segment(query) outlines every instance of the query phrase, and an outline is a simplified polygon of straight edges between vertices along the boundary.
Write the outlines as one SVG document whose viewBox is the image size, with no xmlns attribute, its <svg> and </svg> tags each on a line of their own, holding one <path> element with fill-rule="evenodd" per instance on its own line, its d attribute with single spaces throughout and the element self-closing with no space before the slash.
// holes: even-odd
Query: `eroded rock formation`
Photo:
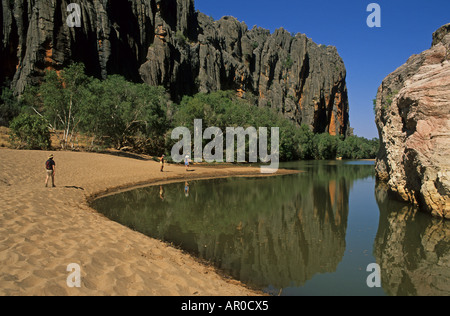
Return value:
<svg viewBox="0 0 450 316">
<path fill-rule="evenodd" d="M 14 90 L 20 94 L 27 84 L 37 82 L 42 76 L 45 69 L 59 70 L 73 62 L 83 62 L 89 74 L 103 79 L 110 74 L 120 74 L 133 81 L 143 81 L 152 85 L 164 85 L 176 101 L 184 95 L 219 90 L 234 90 L 243 97 L 253 100 L 256 105 L 274 107 L 298 124 L 308 124 L 317 132 L 326 132 L 345 135 L 349 133 L 348 103 L 345 67 L 335 48 L 318 45 L 302 34 L 292 35 L 282 28 L 272 34 L 266 30 L 255 27 L 249 30 L 246 25 L 231 17 L 225 17 L 216 22 L 203 14 L 195 11 L 193 0 L 90 0 L 76 1 L 81 7 L 81 27 L 69 27 L 66 22 L 68 15 L 67 6 L 71 1 L 22 0 L 12 1 L 2 0 L 0 19 L 1 34 L 0 59 L 2 70 L 0 81 L 10 78 Z"/>
<path fill-rule="evenodd" d="M 381 144 L 376 164 L 377 178 L 387 182 L 389 188 L 404 200 L 417 204 L 421 209 L 439 217 L 450 218 L 450 36 L 450 24 L 446 24 L 434 33 L 432 48 L 418 55 L 413 56 L 402 66 L 385 78 L 378 90 L 376 108 L 376 122 L 379 132 Z"/>
</svg>

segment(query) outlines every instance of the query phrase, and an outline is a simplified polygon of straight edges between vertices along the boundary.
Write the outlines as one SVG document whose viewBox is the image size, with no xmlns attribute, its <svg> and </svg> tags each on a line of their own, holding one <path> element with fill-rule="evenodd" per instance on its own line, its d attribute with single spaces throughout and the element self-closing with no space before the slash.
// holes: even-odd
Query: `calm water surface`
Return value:
<svg viewBox="0 0 450 316">
<path fill-rule="evenodd" d="M 195 255 L 211 262 L 231 276 L 274 295 L 450 295 L 450 223 L 435 219 L 391 198 L 382 184 L 376 184 L 372 161 L 313 161 L 285 163 L 281 167 L 303 170 L 301 174 L 263 178 L 238 178 L 196 181 L 137 189 L 96 200 L 92 206 L 111 219 L 154 238 L 170 242 Z M 368 288 L 366 281 L 373 271 L 366 271 L 370 263 L 379 263 L 381 275 L 381 287 Z"/>
</svg>

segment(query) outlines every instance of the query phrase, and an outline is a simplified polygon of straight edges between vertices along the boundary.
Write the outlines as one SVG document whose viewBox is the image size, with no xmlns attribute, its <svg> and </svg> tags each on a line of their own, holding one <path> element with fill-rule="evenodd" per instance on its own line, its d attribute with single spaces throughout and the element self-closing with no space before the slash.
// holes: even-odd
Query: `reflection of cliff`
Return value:
<svg viewBox="0 0 450 316">
<path fill-rule="evenodd" d="M 200 245 L 205 243 L 209 247 L 199 247 L 199 254 L 205 258 L 220 257 L 219 267 L 242 280 L 255 283 L 261 286 L 271 285 L 280 288 L 292 285 L 299 286 L 316 274 L 335 271 L 344 254 L 345 248 L 345 233 L 347 224 L 348 208 L 348 189 L 343 185 L 333 186 L 333 190 L 320 186 L 306 185 L 297 191 L 298 185 L 298 178 L 284 179 L 283 189 L 292 188 L 290 197 L 281 199 L 267 212 L 263 212 L 242 221 L 233 230 L 221 232 L 212 236 L 206 233 L 199 236 Z M 273 194 L 267 194 L 264 204 L 270 203 L 274 198 Z M 343 203 L 338 205 L 336 201 L 337 195 Z M 249 184 L 249 189 L 255 187 Z"/>
<path fill-rule="evenodd" d="M 381 268 L 382 284 L 384 290 L 391 295 L 450 295 L 450 223 L 446 221 L 436 220 L 418 212 L 413 206 L 398 202 L 388 198 L 387 188 L 386 184 L 378 183 L 376 189 L 376 197 L 380 210 L 380 221 L 375 243 L 375 256 Z"/>
<path fill-rule="evenodd" d="M 234 277 L 246 282 L 265 287 L 270 285 L 276 288 L 301 285 L 318 273 L 334 272 L 344 255 L 348 213 L 348 201 L 351 185 L 355 179 L 373 175 L 373 166 L 346 166 L 327 165 L 311 167 L 307 172 L 298 175 L 268 178 L 211 180 L 190 183 L 188 199 L 184 193 L 184 184 L 166 186 L 164 202 L 159 197 L 159 188 L 148 188 L 124 193 L 97 201 L 97 209 L 109 211 L 104 215 L 151 236 L 172 242 L 204 259 L 214 262 L 218 267 Z"/>
</svg>

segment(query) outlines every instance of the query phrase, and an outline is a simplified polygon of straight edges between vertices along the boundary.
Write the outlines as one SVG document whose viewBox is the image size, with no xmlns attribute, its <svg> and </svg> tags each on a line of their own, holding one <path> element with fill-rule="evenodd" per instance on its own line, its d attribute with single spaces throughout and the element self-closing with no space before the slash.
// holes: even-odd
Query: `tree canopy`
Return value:
<svg viewBox="0 0 450 316">
<path fill-rule="evenodd" d="M 162 87 L 154 87 L 141 83 L 132 83 L 117 75 L 113 75 L 101 80 L 86 75 L 84 64 L 74 64 L 60 71 L 47 71 L 40 85 L 27 87 L 20 100 L 15 99 L 9 89 L 3 87 L 0 102 L 0 121 L 5 125 L 12 125 L 16 144 L 22 136 L 22 143 L 31 141 L 25 134 L 31 132 L 36 126 L 40 126 L 39 133 L 41 148 L 48 147 L 47 134 L 41 127 L 45 123 L 47 129 L 54 132 L 59 139 L 61 149 L 74 149 L 74 136 L 80 133 L 90 136 L 93 142 L 118 149 L 128 147 L 135 151 L 152 155 L 169 154 L 175 141 L 170 138 L 172 128 L 183 126 L 193 131 L 194 119 L 202 119 L 204 130 L 208 127 L 217 127 L 224 131 L 229 127 L 253 127 L 257 130 L 261 127 L 279 127 L 279 157 L 281 161 L 316 159 L 333 159 L 340 157 L 347 159 L 375 158 L 378 151 L 378 139 L 368 140 L 362 137 L 352 136 L 346 137 L 323 134 L 314 134 L 308 125 L 299 126 L 269 107 L 263 108 L 255 106 L 244 99 L 238 97 L 234 91 L 221 91 L 185 96 L 179 104 L 173 104 Z M 245 145 L 248 152 L 248 139 Z"/>
<path fill-rule="evenodd" d="M 74 148 L 74 134 L 83 133 L 91 136 L 95 140 L 109 146 L 119 149 L 125 146 L 138 146 L 139 140 L 147 146 L 148 151 L 160 151 L 163 144 L 165 130 L 167 130 L 166 113 L 168 99 L 163 88 L 128 82 L 123 77 L 115 75 L 109 77 L 105 80 L 99 80 L 85 75 L 84 64 L 73 64 L 60 72 L 52 71 L 47 71 L 41 85 L 35 87 L 31 86 L 27 88 L 21 100 L 39 116 L 43 117 L 52 131 L 63 130 L 63 137 L 59 139 L 62 149 Z"/>
</svg>

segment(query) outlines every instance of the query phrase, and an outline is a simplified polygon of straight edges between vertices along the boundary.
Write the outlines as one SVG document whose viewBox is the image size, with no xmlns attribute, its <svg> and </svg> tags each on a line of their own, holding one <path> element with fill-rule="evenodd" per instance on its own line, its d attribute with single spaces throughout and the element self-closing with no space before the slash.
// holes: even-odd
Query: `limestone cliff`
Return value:
<svg viewBox="0 0 450 316">
<path fill-rule="evenodd" d="M 385 78 L 378 90 L 376 106 L 376 122 L 379 132 L 381 144 L 376 164 L 377 178 L 387 182 L 390 189 L 403 199 L 417 204 L 421 209 L 440 217 L 450 218 L 450 80 L 450 24 L 446 24 L 434 33 L 431 49 L 412 57 L 402 66 Z"/>
<path fill-rule="evenodd" d="M 0 54 L 1 69 L 0 80 L 11 79 L 13 89 L 20 94 L 27 84 L 37 82 L 46 68 L 59 70 L 73 62 L 83 62 L 89 74 L 103 79 L 110 74 L 121 74 L 130 80 L 165 86 L 175 101 L 187 94 L 231 89 L 260 106 L 274 107 L 298 124 L 308 124 L 317 132 L 347 135 L 349 131 L 348 103 L 345 66 L 335 48 L 318 45 L 302 34 L 292 35 L 281 28 L 272 34 L 266 30 L 255 27 L 249 30 L 246 25 L 229 16 L 215 21 L 203 14 L 195 11 L 193 0 L 78 0 L 81 7 L 81 27 L 70 28 L 66 22 L 68 16 L 67 5 L 72 1 L 28 0 L 13 1 L 2 0 L 0 16 L 1 37 Z"/>
</svg>

